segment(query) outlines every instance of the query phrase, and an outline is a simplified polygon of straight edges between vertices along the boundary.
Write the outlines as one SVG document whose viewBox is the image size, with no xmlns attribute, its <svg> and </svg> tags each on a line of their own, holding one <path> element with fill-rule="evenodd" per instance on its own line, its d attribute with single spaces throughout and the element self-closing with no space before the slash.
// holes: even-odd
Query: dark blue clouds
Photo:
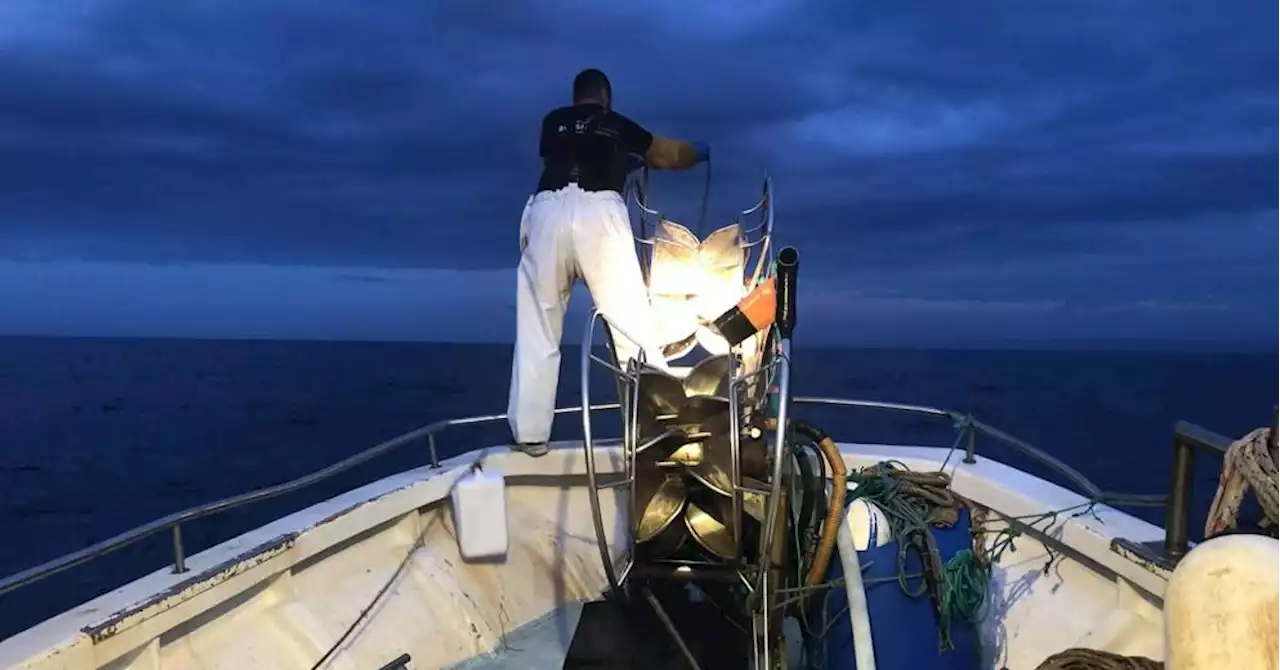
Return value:
<svg viewBox="0 0 1280 670">
<path fill-rule="evenodd" d="M 1051 310 L 1087 309 L 1104 321 L 1109 310 L 1225 310 L 1229 316 L 1260 313 L 1274 330 L 1277 160 L 1275 3 L 1251 0 L 1211 3 L 1102 0 L 1047 2 L 659 2 L 642 9 L 610 3 L 561 2 L 249 1 L 226 3 L 8 0 L 0 11 L 0 258 L 486 269 L 511 267 L 517 214 L 537 169 L 534 129 L 545 107 L 563 102 L 571 75 L 582 66 L 601 66 L 613 76 L 619 107 L 658 132 L 707 138 L 715 148 L 715 214 L 720 220 L 754 200 L 764 168 L 776 175 L 782 232 L 802 248 L 813 280 L 866 300 L 1042 305 Z M 696 216 L 701 175 L 661 178 L 658 199 L 677 219 Z"/>
</svg>

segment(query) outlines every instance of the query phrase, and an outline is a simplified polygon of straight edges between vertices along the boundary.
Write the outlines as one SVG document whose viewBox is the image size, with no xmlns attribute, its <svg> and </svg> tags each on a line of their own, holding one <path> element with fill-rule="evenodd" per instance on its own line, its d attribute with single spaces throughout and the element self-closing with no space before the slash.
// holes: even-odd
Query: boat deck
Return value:
<svg viewBox="0 0 1280 670">
<path fill-rule="evenodd" d="M 584 670 L 590 668 L 665 668 L 686 666 L 684 656 L 647 604 L 638 598 L 633 605 L 624 607 L 609 601 L 573 602 L 506 635 L 493 651 L 454 666 L 458 670 L 516 670 L 547 669 Z M 737 670 L 748 667 L 749 639 L 745 632 L 731 623 L 709 602 L 695 602 L 684 597 L 684 590 L 667 588 L 662 607 L 682 634 L 700 668 L 707 670 Z"/>
<path fill-rule="evenodd" d="M 560 608 L 509 633 L 502 644 L 489 653 L 465 661 L 455 666 L 453 670 L 526 670 L 544 668 L 562 668 L 567 656 L 585 604 L 581 602 L 569 602 Z"/>
</svg>

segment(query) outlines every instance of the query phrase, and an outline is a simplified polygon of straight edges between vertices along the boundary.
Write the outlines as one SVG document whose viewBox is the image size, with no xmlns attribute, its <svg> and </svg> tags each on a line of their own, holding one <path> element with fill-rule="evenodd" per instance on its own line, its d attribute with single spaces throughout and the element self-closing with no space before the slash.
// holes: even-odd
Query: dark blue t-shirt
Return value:
<svg viewBox="0 0 1280 670">
<path fill-rule="evenodd" d="M 536 191 L 554 191 L 576 182 L 585 191 L 623 191 L 626 181 L 629 154 L 646 155 L 653 141 L 653 135 L 631 120 L 598 104 L 590 103 L 554 109 L 543 118 L 539 152 L 545 165 Z"/>
</svg>

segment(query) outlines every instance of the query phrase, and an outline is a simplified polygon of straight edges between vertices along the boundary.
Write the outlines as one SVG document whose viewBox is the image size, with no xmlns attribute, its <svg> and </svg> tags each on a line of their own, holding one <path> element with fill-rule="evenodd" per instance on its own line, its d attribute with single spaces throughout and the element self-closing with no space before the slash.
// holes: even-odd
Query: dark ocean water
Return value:
<svg viewBox="0 0 1280 670">
<path fill-rule="evenodd" d="M 0 574 L 10 574 L 180 509 L 300 476 L 390 437 L 438 419 L 504 411 L 510 365 L 510 346 L 473 345 L 0 338 L 0 538 Z M 1235 354 L 803 349 L 795 357 L 795 392 L 799 395 L 827 395 L 926 404 L 962 410 L 1052 452 L 1107 490 L 1163 494 L 1168 484 L 1172 423 L 1183 418 L 1232 437 L 1267 423 L 1276 400 L 1277 354 Z M 0 598 L 0 638 L 170 562 L 170 536 L 158 535 L 146 542 Z M 194 553 L 266 522 L 381 476 L 426 462 L 426 446 L 404 450 L 308 490 L 184 526 L 188 553 Z M 797 412 L 843 440 L 951 444 L 949 426 L 863 412 L 804 409 Z M 507 440 L 504 425 L 459 430 L 439 442 L 443 456 Z M 1193 527 L 1201 526 L 1219 468 L 1207 457 L 1198 463 Z M 1057 475 L 990 441 L 979 441 L 979 453 L 1064 483 Z M 578 349 L 566 351 L 559 404 L 578 403 Z M 557 422 L 557 438 L 576 438 L 579 424 L 573 415 Z M 601 369 L 592 401 L 612 401 L 609 379 Z M 1141 516 L 1159 522 L 1159 510 L 1134 510 Z"/>
</svg>

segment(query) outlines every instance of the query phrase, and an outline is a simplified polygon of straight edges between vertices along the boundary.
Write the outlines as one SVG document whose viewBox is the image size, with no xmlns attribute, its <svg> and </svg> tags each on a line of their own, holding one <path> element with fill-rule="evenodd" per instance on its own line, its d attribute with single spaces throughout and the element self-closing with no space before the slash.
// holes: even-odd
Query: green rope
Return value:
<svg viewBox="0 0 1280 670">
<path fill-rule="evenodd" d="M 861 498 L 874 503 L 884 512 L 889 521 L 891 534 L 898 545 L 897 581 L 902 592 L 909 598 L 918 598 L 927 595 L 928 583 L 922 578 L 917 589 L 910 587 L 907 561 L 911 546 L 906 540 L 914 535 L 923 539 L 924 545 L 921 549 L 921 561 L 932 564 L 939 575 L 939 652 L 954 650 L 954 643 L 951 637 L 951 623 L 954 618 L 974 624 L 981 619 L 991 578 L 989 568 L 969 550 L 964 550 L 942 565 L 928 518 L 934 505 L 930 501 L 904 493 L 901 480 L 890 474 L 890 470 L 909 471 L 901 463 L 885 462 L 873 471 L 851 472 L 847 478 L 858 485 L 849 495 L 849 501 Z"/>
<path fill-rule="evenodd" d="M 940 601 L 939 652 L 955 649 L 950 634 L 950 625 L 955 619 L 976 625 L 984 617 L 992 575 L 992 566 L 997 564 L 1006 552 L 1017 552 L 1016 539 L 1024 533 L 1023 528 L 1045 530 L 1065 518 L 1096 515 L 1095 508 L 1101 501 L 1088 501 L 1081 504 L 1037 514 L 979 520 L 971 517 L 971 533 L 980 532 L 988 523 L 1006 523 L 978 554 L 972 549 L 961 550 L 941 566 Z M 916 598 L 926 595 L 923 572 L 908 572 L 903 539 L 914 533 L 924 533 L 931 556 L 923 556 L 924 561 L 939 560 L 929 517 L 935 506 L 932 502 L 904 491 L 901 480 L 888 473 L 891 468 L 900 473 L 910 472 L 902 463 L 890 461 L 882 464 L 874 471 L 851 471 L 847 479 L 857 487 L 848 493 L 846 504 L 860 498 L 876 504 L 888 518 L 892 537 L 899 545 L 897 570 L 894 577 L 863 578 L 866 587 L 896 581 L 907 597 Z M 811 622 L 803 615 L 802 628 L 816 642 L 820 642 L 835 624 L 843 620 L 847 605 L 834 615 L 827 616 L 827 599 L 845 582 L 843 577 L 815 585 L 781 589 L 784 594 L 783 607 L 820 594 L 823 622 Z M 1049 555 L 1043 570 L 1047 574 L 1059 556 L 1046 544 Z M 825 667 L 825 658 L 811 659 L 808 667 Z M 920 579 L 921 587 L 914 590 L 909 584 Z M 863 572 L 873 564 L 869 562 L 860 566 Z M 818 655 L 826 657 L 818 644 Z"/>
<path fill-rule="evenodd" d="M 991 579 L 990 565 L 977 557 L 971 549 L 963 549 L 948 560 L 944 567 L 945 575 L 942 596 L 942 608 L 947 618 L 954 617 L 970 623 L 981 621 Z"/>
</svg>

